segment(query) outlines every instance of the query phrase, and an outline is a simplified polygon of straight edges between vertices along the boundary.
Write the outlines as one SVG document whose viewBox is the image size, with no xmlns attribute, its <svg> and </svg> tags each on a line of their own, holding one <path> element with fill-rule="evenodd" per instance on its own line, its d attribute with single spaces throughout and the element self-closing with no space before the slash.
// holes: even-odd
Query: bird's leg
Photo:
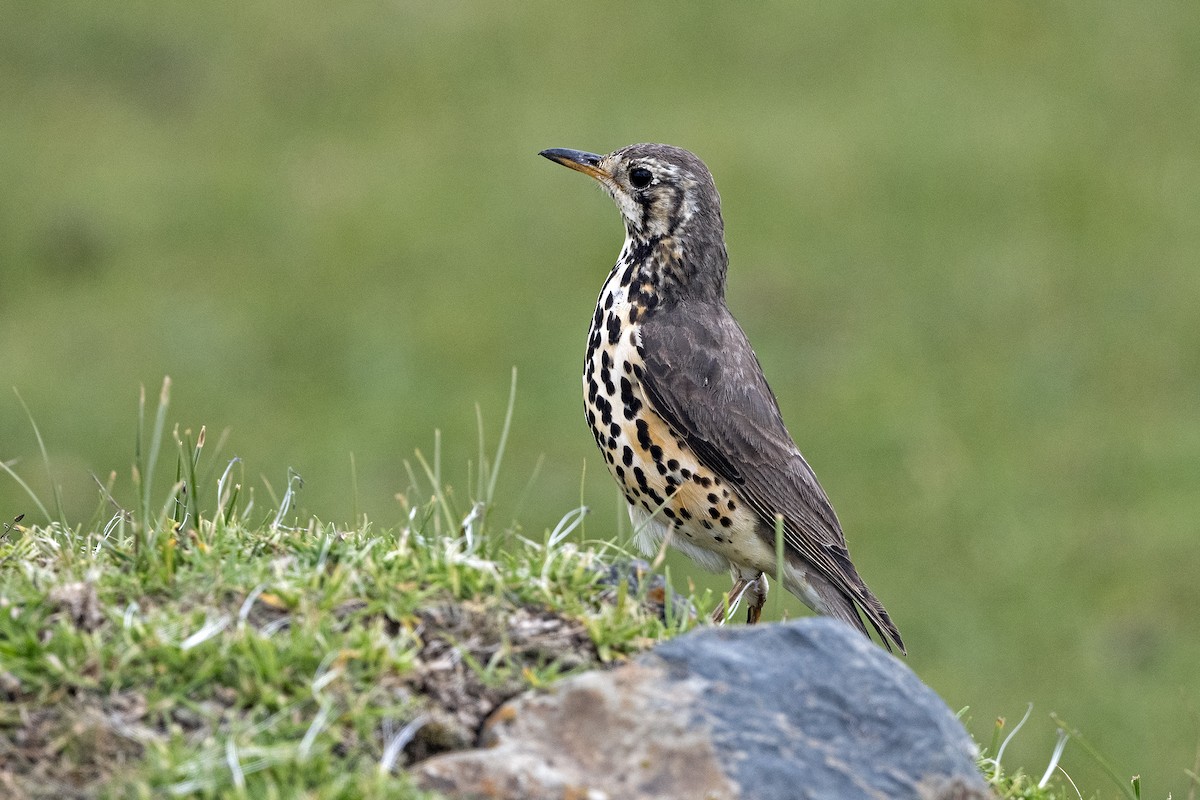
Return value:
<svg viewBox="0 0 1200 800">
<path fill-rule="evenodd" d="M 723 625 L 736 609 L 749 583 L 739 576 L 734 579 L 733 585 L 726 595 L 725 601 L 716 608 L 712 615 L 712 622 L 717 625 Z"/>
<path fill-rule="evenodd" d="M 767 598 L 769 587 L 765 573 L 760 572 L 754 580 L 748 582 L 744 593 L 748 600 L 747 617 L 747 624 L 754 624 L 758 623 Z"/>
<path fill-rule="evenodd" d="M 753 624 L 758 621 L 767 595 L 767 584 L 765 576 L 762 572 L 754 579 L 750 580 L 743 577 L 735 571 L 734 582 L 726 597 L 726 602 L 722 603 L 712 614 L 712 623 L 719 625 L 723 625 L 736 609 L 744 595 L 749 591 L 750 603 L 747 620 L 748 624 Z"/>
</svg>

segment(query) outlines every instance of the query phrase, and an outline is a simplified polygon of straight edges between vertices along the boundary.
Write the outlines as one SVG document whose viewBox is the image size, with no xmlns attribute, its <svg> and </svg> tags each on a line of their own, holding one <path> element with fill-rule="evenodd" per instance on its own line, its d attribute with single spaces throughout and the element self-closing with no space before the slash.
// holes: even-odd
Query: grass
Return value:
<svg viewBox="0 0 1200 800">
<path fill-rule="evenodd" d="M 1056 744 L 1040 777 L 1036 779 L 1022 768 L 1005 770 L 1004 753 L 1030 718 L 1034 707 L 1030 704 L 1021 719 L 1006 732 L 1007 720 L 1001 717 L 996 720 L 990 743 L 981 749 L 980 767 L 991 786 L 1001 798 L 1022 798 L 1026 800 L 1082 800 L 1085 796 L 1070 774 L 1062 767 L 1061 760 L 1067 746 L 1073 737 L 1084 748 L 1089 756 L 1106 771 L 1113 782 L 1129 800 L 1140 800 L 1140 777 L 1134 776 L 1124 783 L 1103 756 L 1094 750 L 1078 731 L 1067 728 L 1059 721 Z"/>
<path fill-rule="evenodd" d="M 169 385 L 165 384 L 152 425 L 140 443 L 129 505 L 121 504 L 111 481 L 99 489 L 100 509 L 89 524 L 9 524 L 0 540 L 0 736 L 0 787 L 14 797 L 425 797 L 410 785 L 402 769 L 407 760 L 470 744 L 484 714 L 511 695 L 585 668 L 624 658 L 693 623 L 670 602 L 661 608 L 607 579 L 616 553 L 604 545 L 580 546 L 567 541 L 581 515 L 569 512 L 557 528 L 533 539 L 486 521 L 481 495 L 462 514 L 440 485 L 416 479 L 406 494 L 407 523 L 382 531 L 365 520 L 349 528 L 291 514 L 287 496 L 265 509 L 240 480 L 240 464 L 206 456 L 205 433 L 164 432 Z M 155 457 L 175 456 L 177 481 L 154 493 Z M 499 453 L 478 466 L 481 478 L 499 465 Z M 437 451 L 425 474 L 437 477 Z"/>
<path fill-rule="evenodd" d="M 189 797 L 432 798 L 410 784 L 403 767 L 412 760 L 470 745 L 485 714 L 509 696 L 643 650 L 704 620 L 718 600 L 708 591 L 676 602 L 649 581 L 614 580 L 613 563 L 627 563 L 627 555 L 605 542 L 579 544 L 575 534 L 586 508 L 569 511 L 553 529 L 536 539 L 489 519 L 512 403 L 495 454 L 486 454 L 482 419 L 473 493 L 461 505 L 442 483 L 440 450 L 407 466 L 413 482 L 402 498 L 407 520 L 395 529 L 378 529 L 365 518 L 348 527 L 296 515 L 291 509 L 298 478 L 290 474 L 284 494 L 265 506 L 244 483 L 243 464 L 209 451 L 206 433 L 166 428 L 171 382 L 165 381 L 149 426 L 143 392 L 135 464 L 127 493 L 111 477 L 98 486 L 98 510 L 87 523 L 70 525 L 30 496 L 44 523 L 7 523 L 0 536 L 0 788 L 12 797 L 113 798 Z M 1003 720 L 982 755 L 981 769 L 1001 797 L 1052 800 L 1086 797 L 1058 767 L 1067 736 L 1061 736 L 1042 779 L 1002 766 L 1005 750 L 1026 719 L 1002 738 Z M 158 460 L 174 457 L 174 483 L 154 491 Z M 1120 778 L 1076 730 L 1070 733 L 1120 784 Z M 1136 781 L 1123 794 L 1140 798 Z"/>
<path fill-rule="evenodd" d="M 478 710 L 452 706 L 460 693 L 485 710 L 525 688 L 547 684 L 566 673 L 624 657 L 665 635 L 667 628 L 633 599 L 606 600 L 596 551 L 526 542 L 506 553 L 468 552 L 443 538 L 425 538 L 418 527 L 383 533 L 311 522 L 301 529 L 235 522 L 205 526 L 159 551 L 173 566 L 150 560 L 138 564 L 131 539 L 119 533 L 81 536 L 56 525 L 11 531 L 3 549 L 5 618 L 0 623 L 0 660 L 4 684 L 3 725 L 11 745 L 0 756 L 15 796 L 91 796 L 100 787 L 110 796 L 283 797 L 416 797 L 400 770 L 408 756 L 464 746 L 481 719 Z M 449 652 L 462 656 L 460 664 L 442 664 L 437 657 Z"/>
</svg>

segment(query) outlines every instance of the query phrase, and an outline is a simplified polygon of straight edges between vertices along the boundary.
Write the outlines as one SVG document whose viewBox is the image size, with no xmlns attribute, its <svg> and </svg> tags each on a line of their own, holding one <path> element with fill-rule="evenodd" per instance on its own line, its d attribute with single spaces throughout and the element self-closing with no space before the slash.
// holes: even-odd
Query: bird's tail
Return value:
<svg viewBox="0 0 1200 800">
<path fill-rule="evenodd" d="M 828 604 L 838 610 L 832 615 L 847 621 L 869 636 L 862 619 L 864 616 L 875 631 L 886 648 L 891 652 L 894 646 L 902 655 L 907 653 L 898 629 L 882 603 L 863 582 L 858 585 L 858 597 L 850 598 L 830 585 L 832 592 L 836 597 L 827 598 Z"/>
<path fill-rule="evenodd" d="M 803 589 L 793 588 L 792 581 L 787 581 L 787 588 L 803 600 L 817 612 L 843 621 L 870 637 L 864 618 L 876 632 L 885 648 L 890 652 L 894 649 L 906 655 L 906 650 L 898 629 L 882 603 L 856 574 L 852 575 L 853 583 L 848 592 L 830 582 L 810 573 Z"/>
</svg>

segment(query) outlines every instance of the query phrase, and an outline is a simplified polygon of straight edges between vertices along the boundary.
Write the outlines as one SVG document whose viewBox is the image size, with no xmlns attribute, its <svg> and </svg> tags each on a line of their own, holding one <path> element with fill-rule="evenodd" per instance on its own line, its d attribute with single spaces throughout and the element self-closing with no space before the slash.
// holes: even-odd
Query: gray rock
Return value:
<svg viewBox="0 0 1200 800">
<path fill-rule="evenodd" d="M 502 706 L 485 725 L 483 749 L 444 755 L 418 764 L 413 770 L 422 785 L 453 797 L 537 800 L 763 800 L 796 798 L 962 800 L 992 797 L 975 765 L 975 745 L 948 707 L 903 664 L 839 621 L 812 618 L 779 624 L 699 630 L 666 643 L 629 664 L 607 672 L 591 672 L 559 682 L 547 693 L 524 695 Z"/>
<path fill-rule="evenodd" d="M 685 618 L 695 618 L 696 612 L 689 599 L 676 593 L 661 573 L 656 572 L 648 562 L 640 559 L 630 558 L 616 560 L 610 563 L 597 565 L 595 569 L 601 574 L 597 584 L 609 588 L 599 596 L 604 602 L 615 602 L 619 587 L 624 582 L 628 594 L 639 599 L 643 606 L 654 613 L 666 624 Z"/>
</svg>

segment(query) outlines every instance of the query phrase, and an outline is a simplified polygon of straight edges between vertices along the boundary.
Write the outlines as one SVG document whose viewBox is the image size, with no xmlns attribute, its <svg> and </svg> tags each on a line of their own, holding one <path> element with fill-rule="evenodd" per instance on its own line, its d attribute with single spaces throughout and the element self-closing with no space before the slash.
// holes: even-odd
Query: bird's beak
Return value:
<svg viewBox="0 0 1200 800">
<path fill-rule="evenodd" d="M 600 181 L 605 181 L 611 178 L 610 174 L 600 168 L 602 156 L 597 154 L 576 150 L 556 148 L 541 151 L 539 155 L 569 168 L 586 174 Z"/>
</svg>

